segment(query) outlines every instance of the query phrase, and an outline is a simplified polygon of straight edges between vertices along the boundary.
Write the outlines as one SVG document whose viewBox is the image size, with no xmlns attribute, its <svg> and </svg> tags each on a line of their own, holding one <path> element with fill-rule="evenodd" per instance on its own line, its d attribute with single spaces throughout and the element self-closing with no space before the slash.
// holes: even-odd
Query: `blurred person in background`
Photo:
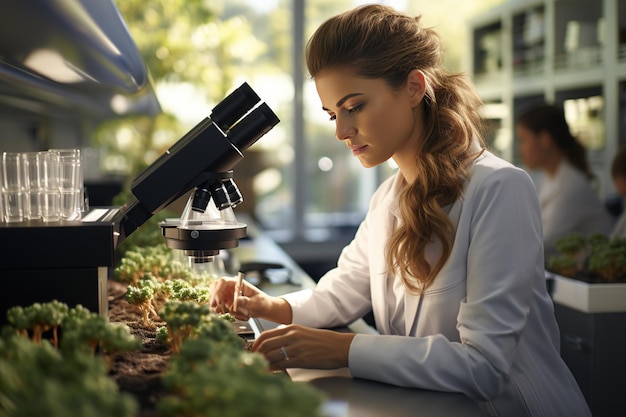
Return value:
<svg viewBox="0 0 626 417">
<path fill-rule="evenodd" d="M 616 192 L 622 197 L 623 201 L 626 201 L 626 146 L 622 146 L 613 159 L 611 167 L 611 175 Z M 611 234 L 611 238 L 626 238 L 626 211 L 624 203 L 622 203 L 622 212 Z"/>
<path fill-rule="evenodd" d="M 614 220 L 603 204 L 593 184 L 594 177 L 587 162 L 586 149 L 571 133 L 563 111 L 555 105 L 545 104 L 528 109 L 516 118 L 515 126 L 519 153 L 525 165 L 532 170 L 539 170 L 545 175 L 538 188 L 542 219 L 545 260 L 556 254 L 555 240 L 575 232 L 587 235 L 594 233 L 610 234 L 613 226 Z"/>
<path fill-rule="evenodd" d="M 540 208 L 535 187 L 527 172 L 486 151 L 481 136 L 480 100 L 466 75 L 447 72 L 442 66 L 443 46 L 434 29 L 423 27 L 419 19 L 380 5 L 366 5 L 333 17 L 319 27 L 307 45 L 307 67 L 316 84 L 322 107 L 335 127 L 335 135 L 365 167 L 375 167 L 393 158 L 399 171 L 380 185 L 371 200 L 369 209 L 352 242 L 342 251 L 336 267 L 324 275 L 313 290 L 303 290 L 276 298 L 247 282 L 224 278 L 213 282 L 210 304 L 214 312 L 230 312 L 240 319 L 259 317 L 286 325 L 262 332 L 251 348 L 265 356 L 273 369 L 298 368 L 330 369 L 348 367 L 353 376 L 406 387 L 463 393 L 474 400 L 490 415 L 508 417 L 590 417 L 590 412 L 574 378 L 559 355 L 559 335 L 552 302 L 546 290 Z M 378 334 L 358 334 L 327 329 L 353 322 L 373 309 Z"/>
</svg>

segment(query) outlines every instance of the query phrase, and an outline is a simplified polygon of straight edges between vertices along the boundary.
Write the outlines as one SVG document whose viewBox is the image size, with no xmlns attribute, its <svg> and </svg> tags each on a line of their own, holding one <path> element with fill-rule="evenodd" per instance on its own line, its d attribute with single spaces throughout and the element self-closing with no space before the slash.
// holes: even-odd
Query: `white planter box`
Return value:
<svg viewBox="0 0 626 417">
<path fill-rule="evenodd" d="M 555 274 L 546 272 L 546 279 L 553 279 L 552 299 L 556 303 L 587 313 L 626 312 L 626 283 L 611 283 L 591 284 Z"/>
</svg>

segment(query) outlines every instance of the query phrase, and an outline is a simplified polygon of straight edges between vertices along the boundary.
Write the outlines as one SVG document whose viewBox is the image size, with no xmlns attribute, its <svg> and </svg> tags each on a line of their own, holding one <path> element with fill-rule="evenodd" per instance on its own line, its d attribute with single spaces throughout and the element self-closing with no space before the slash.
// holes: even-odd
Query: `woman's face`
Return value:
<svg viewBox="0 0 626 417">
<path fill-rule="evenodd" d="M 522 124 L 517 124 L 515 129 L 516 133 L 518 151 L 525 165 L 530 169 L 537 169 L 542 167 L 543 163 L 543 158 L 545 150 L 540 135 L 536 134 Z"/>
<path fill-rule="evenodd" d="M 618 175 L 613 178 L 614 185 L 616 190 L 622 197 L 626 198 L 626 176 L 622 175 Z"/>
<path fill-rule="evenodd" d="M 409 83 L 398 91 L 391 89 L 383 79 L 368 79 L 355 76 L 349 71 L 338 69 L 331 69 L 323 71 L 315 77 L 316 88 L 321 100 L 323 109 L 329 114 L 330 120 L 335 122 L 337 139 L 343 141 L 364 167 L 375 167 L 392 157 L 398 162 L 397 158 L 415 158 L 420 125 L 415 108 L 423 96 L 423 91 L 417 102 L 415 98 L 415 89 L 424 88 Z"/>
</svg>

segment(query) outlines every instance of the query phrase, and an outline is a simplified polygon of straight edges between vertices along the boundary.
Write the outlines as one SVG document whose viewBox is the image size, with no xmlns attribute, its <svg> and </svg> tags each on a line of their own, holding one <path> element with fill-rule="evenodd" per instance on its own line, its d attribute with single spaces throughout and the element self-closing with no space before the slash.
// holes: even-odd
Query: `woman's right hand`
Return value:
<svg viewBox="0 0 626 417">
<path fill-rule="evenodd" d="M 263 298 L 268 296 L 256 287 L 243 280 L 240 289 L 236 278 L 222 278 L 215 280 L 211 285 L 211 291 L 210 306 L 213 312 L 220 314 L 229 313 L 239 320 L 246 320 L 252 317 L 258 317 L 263 314 L 262 307 L 265 304 Z M 238 299 L 235 307 L 235 293 L 239 293 Z"/>
<path fill-rule="evenodd" d="M 210 306 L 212 311 L 220 314 L 229 313 L 239 320 L 247 320 L 251 317 L 260 317 L 278 323 L 288 324 L 291 323 L 292 315 L 291 307 L 287 301 L 281 298 L 269 296 L 255 286 L 244 280 L 240 289 L 236 278 L 223 278 L 216 279 L 211 285 L 211 291 Z M 235 292 L 238 292 L 237 302 L 235 307 Z"/>
</svg>

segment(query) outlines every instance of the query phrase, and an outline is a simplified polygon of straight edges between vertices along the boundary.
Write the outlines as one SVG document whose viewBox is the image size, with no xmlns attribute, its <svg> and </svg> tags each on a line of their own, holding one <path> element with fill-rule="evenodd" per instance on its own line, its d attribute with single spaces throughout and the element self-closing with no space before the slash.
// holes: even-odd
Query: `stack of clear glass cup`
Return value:
<svg viewBox="0 0 626 417">
<path fill-rule="evenodd" d="M 24 192 L 23 176 L 21 160 L 21 154 L 13 152 L 3 152 L 2 157 L 2 193 L 3 221 L 10 223 L 22 222 L 24 212 L 23 208 Z"/>
<path fill-rule="evenodd" d="M 79 149 L 52 149 L 47 151 L 35 152 L 3 152 L 1 161 L 2 167 L 0 171 L 1 176 L 2 192 L 0 203 L 2 213 L 1 222 L 11 223 L 34 220 L 49 222 L 64 220 L 80 220 L 84 211 L 84 197 L 83 168 Z"/>
</svg>

